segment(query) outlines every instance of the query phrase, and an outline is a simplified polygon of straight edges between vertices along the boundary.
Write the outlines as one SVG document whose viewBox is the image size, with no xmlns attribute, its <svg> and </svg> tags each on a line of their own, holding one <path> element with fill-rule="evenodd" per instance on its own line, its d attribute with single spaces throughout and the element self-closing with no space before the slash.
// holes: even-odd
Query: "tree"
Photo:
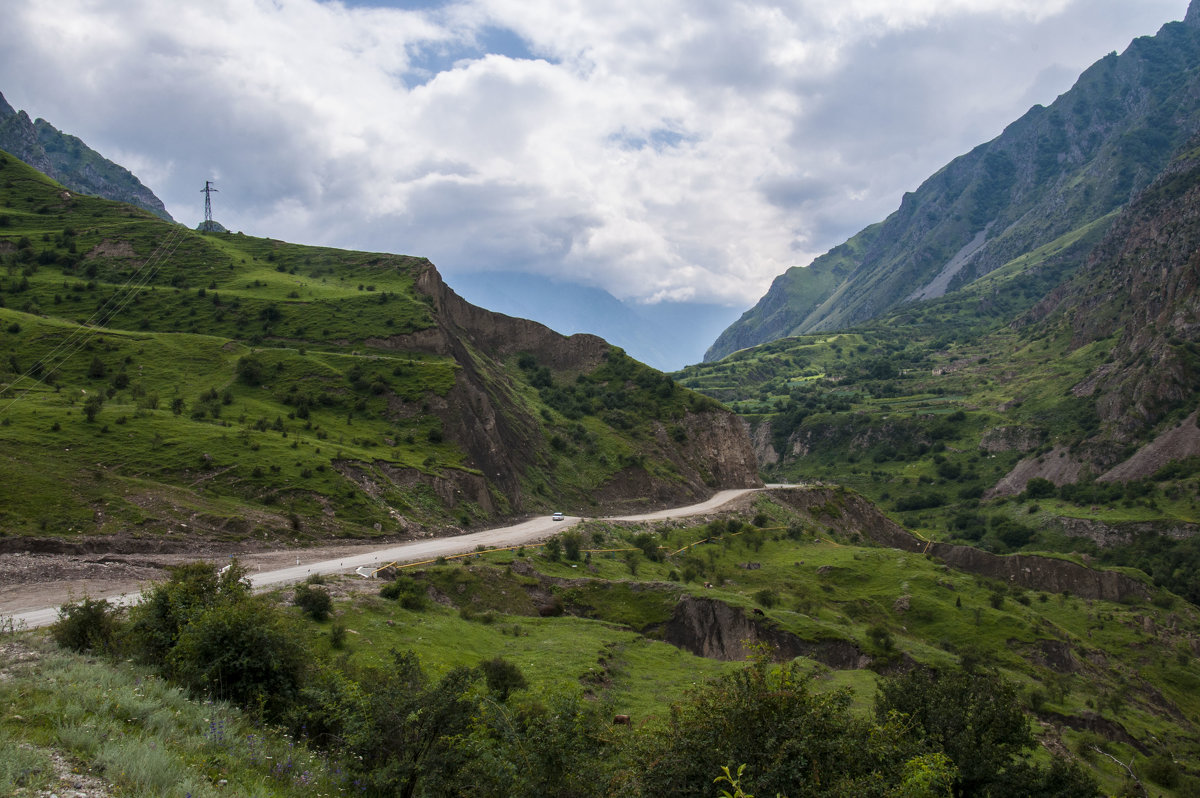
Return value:
<svg viewBox="0 0 1200 798">
<path fill-rule="evenodd" d="M 1029 722 L 1021 709 L 1016 687 L 995 672 L 966 668 L 943 670 L 921 668 L 881 681 L 875 704 L 877 720 L 902 716 L 915 723 L 929 750 L 946 754 L 958 772 L 954 791 L 959 796 L 1010 795 L 1084 796 L 1096 794 L 1096 785 L 1081 771 L 1060 765 L 1055 769 L 1038 768 L 1027 763 L 1024 757 L 1035 745 Z"/>
<path fill-rule="evenodd" d="M 318 741 L 335 740 L 345 749 L 357 780 L 367 795 L 411 797 L 420 794 L 447 794 L 436 785 L 454 781 L 472 755 L 461 739 L 470 731 L 472 719 L 479 711 L 479 701 L 473 686 L 480 672 L 473 668 L 459 667 L 451 669 L 435 684 L 426 677 L 414 652 L 392 652 L 392 660 L 386 668 L 353 669 L 344 673 L 332 669 L 315 672 L 313 682 L 304 688 L 294 708 L 293 726 L 305 725 Z"/>
<path fill-rule="evenodd" d="M 612 725 L 612 707 L 583 698 L 577 690 L 553 693 L 521 704 L 482 702 L 469 736 L 463 743 L 471 755 L 453 780 L 443 785 L 443 795 L 494 796 L 498 798 L 597 798 L 626 793 L 612 788 L 622 744 L 630 734 L 629 727 Z"/>
</svg>

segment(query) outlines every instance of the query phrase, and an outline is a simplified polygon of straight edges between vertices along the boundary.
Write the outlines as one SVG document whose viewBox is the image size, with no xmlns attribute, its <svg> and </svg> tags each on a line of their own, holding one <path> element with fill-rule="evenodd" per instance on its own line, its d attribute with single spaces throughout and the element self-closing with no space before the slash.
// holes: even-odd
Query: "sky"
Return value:
<svg viewBox="0 0 1200 798">
<path fill-rule="evenodd" d="M 427 256 L 446 274 L 517 270 L 600 288 L 625 301 L 714 303 L 744 310 L 788 267 L 801 266 L 897 208 L 901 198 L 948 161 L 995 136 L 1034 104 L 1049 104 L 1092 62 L 1186 13 L 1185 0 L 623 0 L 6 0 L 0 39 L 0 89 L 13 107 L 51 122 L 139 175 L 178 220 L 193 226 L 203 218 L 203 182 L 215 181 L 214 217 L 231 230 L 303 243 Z"/>
</svg>

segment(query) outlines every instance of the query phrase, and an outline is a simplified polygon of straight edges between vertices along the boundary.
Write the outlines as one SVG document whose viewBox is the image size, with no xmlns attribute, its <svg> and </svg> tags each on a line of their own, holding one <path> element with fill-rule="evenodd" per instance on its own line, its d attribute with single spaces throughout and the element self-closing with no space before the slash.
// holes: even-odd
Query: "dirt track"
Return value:
<svg viewBox="0 0 1200 798">
<path fill-rule="evenodd" d="M 544 515 L 515 525 L 450 537 L 425 539 L 390 545 L 375 543 L 258 552 L 234 551 L 215 543 L 202 543 L 191 549 L 168 553 L 140 554 L 76 554 L 17 552 L 0 555 L 0 615 L 31 628 L 54 622 L 58 606 L 74 597 L 91 596 L 132 602 L 149 581 L 162 580 L 166 566 L 196 560 L 222 562 L 234 555 L 249 568 L 251 580 L 257 588 L 300 581 L 313 573 L 348 573 L 360 566 L 372 568 L 393 561 L 409 562 L 469 552 L 481 545 L 488 548 L 531 543 L 578 523 L 583 519 L 570 517 L 559 523 Z M 613 517 L 613 521 L 650 521 L 701 515 L 729 504 L 759 489 L 740 489 L 721 491 L 704 503 L 641 515 Z"/>
</svg>

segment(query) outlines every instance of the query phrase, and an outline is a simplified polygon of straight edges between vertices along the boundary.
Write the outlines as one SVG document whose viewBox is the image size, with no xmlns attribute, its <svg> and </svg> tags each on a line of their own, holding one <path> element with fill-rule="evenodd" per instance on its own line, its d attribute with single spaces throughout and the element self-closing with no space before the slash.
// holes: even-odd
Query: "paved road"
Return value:
<svg viewBox="0 0 1200 798">
<path fill-rule="evenodd" d="M 485 548 L 499 548 L 522 545 L 541 540 L 581 522 L 583 518 L 567 516 L 563 521 L 554 521 L 547 515 L 515 525 L 450 537 L 413 541 L 357 555 L 299 565 L 271 571 L 259 572 L 249 576 L 252 586 L 259 588 L 302 581 L 312 574 L 346 573 L 359 568 L 372 570 L 392 562 L 417 562 L 470 552 L 481 546 Z M 705 514 L 759 488 L 720 491 L 707 501 L 698 504 L 638 515 L 610 517 L 602 520 L 635 521 L 667 520 Z M 10 615 L 16 627 L 36 628 L 49 625 L 57 619 L 57 606 Z M 127 605 L 135 603 L 140 597 L 124 595 L 108 597 L 109 602 Z M 787 485 L 768 485 L 767 488 L 792 487 Z"/>
</svg>

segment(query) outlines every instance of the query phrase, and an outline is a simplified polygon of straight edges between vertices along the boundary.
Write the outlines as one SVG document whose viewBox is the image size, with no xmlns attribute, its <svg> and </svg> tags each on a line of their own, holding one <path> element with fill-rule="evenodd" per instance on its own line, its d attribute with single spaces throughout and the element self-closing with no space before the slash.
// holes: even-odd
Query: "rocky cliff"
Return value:
<svg viewBox="0 0 1200 798">
<path fill-rule="evenodd" d="M 1119 218 L 1076 277 L 1060 287 L 1034 309 L 1029 320 L 1048 326 L 1067 325 L 1077 346 L 1111 337 L 1118 338 L 1108 361 L 1075 388 L 1077 394 L 1093 396 L 1099 416 L 1106 424 L 1106 435 L 1122 443 L 1139 440 L 1168 414 L 1178 409 L 1193 410 L 1200 383 L 1200 261 L 1200 142 L 1197 138 Z"/>
<path fill-rule="evenodd" d="M 519 511 L 529 508 L 527 473 L 533 468 L 544 468 L 549 454 L 541 421 L 519 397 L 520 389 L 504 366 L 505 359 L 527 355 L 553 372 L 571 376 L 592 373 L 610 357 L 625 357 L 602 339 L 585 333 L 565 337 L 536 322 L 492 312 L 466 302 L 444 282 L 434 266 L 426 261 L 414 275 L 414 288 L 432 304 L 435 326 L 406 335 L 367 340 L 369 345 L 400 350 L 423 351 L 451 357 L 461 366 L 452 392 L 432 410 L 441 417 L 448 438 L 460 444 L 469 455 L 465 465 L 496 486 L 507 509 Z M 562 497 L 597 509 L 680 503 L 705 498 L 717 489 L 760 486 L 756 460 L 744 427 L 733 413 L 710 402 L 699 402 L 668 428 L 662 419 L 652 422 L 653 434 L 642 453 L 585 496 Z M 452 487 L 469 495 L 478 495 L 481 487 L 464 474 L 470 484 Z M 621 390 L 636 391 L 638 386 L 626 385 Z"/>
<path fill-rule="evenodd" d="M 0 149 L 7 151 L 75 192 L 94 195 L 138 206 L 168 221 L 172 220 L 161 201 L 128 170 L 106 159 L 75 137 L 62 132 L 43 119 L 32 120 L 24 111 L 15 111 L 0 94 Z"/>
</svg>

